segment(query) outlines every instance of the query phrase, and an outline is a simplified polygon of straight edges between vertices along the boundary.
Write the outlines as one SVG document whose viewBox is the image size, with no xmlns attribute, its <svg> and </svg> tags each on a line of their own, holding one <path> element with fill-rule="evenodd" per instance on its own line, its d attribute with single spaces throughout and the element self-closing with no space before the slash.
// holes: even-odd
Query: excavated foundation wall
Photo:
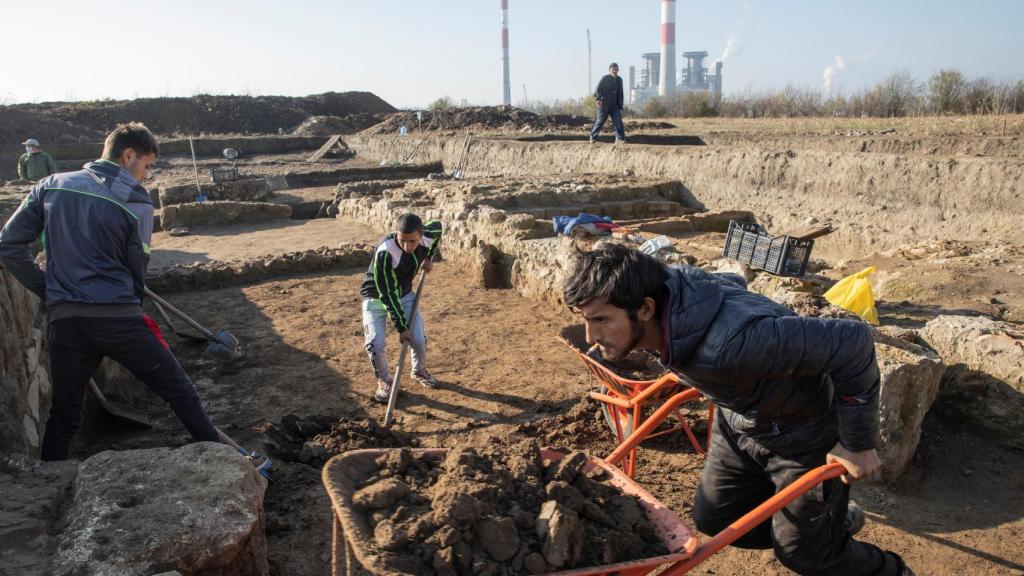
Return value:
<svg viewBox="0 0 1024 576">
<path fill-rule="evenodd" d="M 1024 206 L 1021 195 L 1024 160 L 976 158 L 940 158 L 879 153 L 854 153 L 816 150 L 784 151 L 755 147 L 674 147 L 635 145 L 617 146 L 568 142 L 526 142 L 474 139 L 465 155 L 463 173 L 467 176 L 496 175 L 545 177 L 593 173 L 679 179 L 690 193 L 711 210 L 746 209 L 754 212 L 758 220 L 775 232 L 797 227 L 808 217 L 832 221 L 838 231 L 815 244 L 815 254 L 828 257 L 853 257 L 927 239 L 990 240 L 1019 240 Z M 346 137 L 346 144 L 364 158 L 374 160 L 410 155 L 417 142 L 406 137 Z M 464 146 L 464 137 L 430 137 L 412 155 L 415 162 L 441 161 L 449 172 L 457 164 Z"/>
<path fill-rule="evenodd" d="M 0 454 L 19 453 L 38 457 L 46 415 L 49 410 L 51 391 L 49 375 L 49 357 L 46 341 L 46 320 L 38 299 L 24 288 L 5 270 L 0 269 L 0 338 Z"/>
</svg>

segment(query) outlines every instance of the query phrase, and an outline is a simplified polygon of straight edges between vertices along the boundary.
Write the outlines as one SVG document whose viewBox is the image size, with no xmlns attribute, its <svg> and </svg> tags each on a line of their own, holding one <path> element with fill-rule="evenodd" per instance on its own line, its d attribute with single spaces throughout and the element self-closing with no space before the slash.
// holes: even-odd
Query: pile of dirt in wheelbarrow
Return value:
<svg viewBox="0 0 1024 576">
<path fill-rule="evenodd" d="M 512 445 L 494 445 L 480 449 L 453 449 L 441 460 L 403 450 L 390 451 L 376 460 L 378 470 L 351 495 L 354 508 L 368 517 L 374 540 L 366 547 L 371 553 L 386 558 L 382 564 L 406 574 L 476 575 L 539 574 L 555 570 L 598 566 L 668 554 L 638 500 L 608 482 L 610 475 L 600 468 L 583 469 L 589 458 L 583 452 L 572 452 L 556 461 L 544 461 L 537 442 L 528 440 Z"/>
<path fill-rule="evenodd" d="M 604 359 L 598 349 L 592 350 L 586 340 L 584 326 L 578 324 L 564 327 L 560 332 L 560 339 L 580 354 L 587 356 L 622 378 L 638 381 L 647 381 L 654 380 L 666 372 L 666 371 L 651 354 L 636 348 L 623 358 L 614 360 Z"/>
<path fill-rule="evenodd" d="M 279 424 L 265 422 L 256 429 L 264 435 L 267 452 L 272 455 L 290 462 L 298 462 L 320 468 L 331 457 L 347 451 L 368 448 L 384 448 L 417 447 L 420 441 L 410 435 L 381 427 L 374 418 L 353 420 L 326 415 L 299 416 L 290 414 L 283 417 Z"/>
<path fill-rule="evenodd" d="M 401 126 L 405 126 L 411 131 L 419 127 L 425 130 L 483 129 L 499 129 L 519 131 L 527 128 L 532 131 L 555 130 L 572 130 L 579 129 L 593 121 L 586 117 L 560 114 L 550 115 L 541 115 L 511 106 L 493 106 L 489 107 L 454 107 L 422 112 L 422 120 L 418 121 L 415 112 L 401 112 L 393 114 L 381 123 L 364 130 L 362 134 L 370 135 L 398 133 Z"/>
</svg>

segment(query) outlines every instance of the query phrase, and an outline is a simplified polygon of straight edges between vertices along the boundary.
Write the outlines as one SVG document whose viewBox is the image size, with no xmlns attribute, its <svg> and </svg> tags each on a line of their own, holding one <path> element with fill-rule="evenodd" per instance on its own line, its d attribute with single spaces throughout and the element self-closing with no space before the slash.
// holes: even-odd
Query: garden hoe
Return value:
<svg viewBox="0 0 1024 576">
<path fill-rule="evenodd" d="M 383 425 L 385 428 L 390 427 L 393 419 L 395 405 L 397 400 L 400 380 L 409 346 L 409 343 L 403 343 L 400 353 L 397 368 L 394 375 L 387 406 Z M 421 297 L 425 278 L 425 272 L 421 269 L 413 304 L 409 318 L 410 331 L 411 330 L 418 312 L 418 304 Z"/>
</svg>

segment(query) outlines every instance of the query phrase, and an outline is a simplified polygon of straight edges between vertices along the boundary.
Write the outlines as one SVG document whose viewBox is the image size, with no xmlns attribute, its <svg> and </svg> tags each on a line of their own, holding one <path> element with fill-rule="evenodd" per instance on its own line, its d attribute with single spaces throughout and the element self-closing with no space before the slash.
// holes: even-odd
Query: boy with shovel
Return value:
<svg viewBox="0 0 1024 576">
<path fill-rule="evenodd" d="M 158 155 L 158 144 L 149 130 L 140 123 L 118 125 L 106 138 L 102 158 L 87 164 L 80 171 L 50 175 L 39 182 L 0 232 L 0 260 L 19 282 L 42 299 L 48 310 L 48 331 L 53 389 L 52 403 L 41 449 L 41 460 L 67 460 L 70 443 L 81 423 L 86 385 L 104 357 L 110 357 L 122 365 L 168 403 L 196 441 L 223 442 L 238 448 L 214 426 L 204 410 L 192 382 L 168 348 L 157 325 L 141 310 L 149 258 L 154 206 L 141 182 L 148 178 Z M 36 267 L 29 246 L 40 237 L 47 255 L 45 272 Z M 241 450 L 264 476 L 269 473 L 270 460 Z"/>
<path fill-rule="evenodd" d="M 412 378 L 428 388 L 436 388 L 438 381 L 426 370 L 426 342 L 421 315 L 417 313 L 415 318 L 409 318 L 415 297 L 412 287 L 413 279 L 419 269 L 430 273 L 442 230 L 441 223 L 437 221 L 424 222 L 414 213 L 404 213 L 397 219 L 394 232 L 387 235 L 378 245 L 361 287 L 365 347 L 378 382 L 373 400 L 387 404 L 393 379 L 385 353 L 385 337 L 386 321 L 389 316 L 399 335 L 399 342 L 412 345 Z"/>
</svg>

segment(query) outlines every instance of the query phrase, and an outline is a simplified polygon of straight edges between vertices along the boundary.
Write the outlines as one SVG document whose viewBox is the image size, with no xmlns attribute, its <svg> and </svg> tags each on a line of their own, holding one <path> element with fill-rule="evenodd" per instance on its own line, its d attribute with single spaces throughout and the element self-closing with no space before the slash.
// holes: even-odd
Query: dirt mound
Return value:
<svg viewBox="0 0 1024 576">
<path fill-rule="evenodd" d="M 627 122 L 627 127 L 632 130 L 668 129 L 678 128 L 675 124 L 663 121 L 647 121 L 637 120 Z"/>
<path fill-rule="evenodd" d="M 401 112 L 393 114 L 382 122 L 362 132 L 367 135 L 386 134 L 397 133 L 402 125 L 412 130 L 420 124 L 424 130 L 476 129 L 474 130 L 497 129 L 520 131 L 526 129 L 532 131 L 555 130 L 574 130 L 590 124 L 591 120 L 584 116 L 558 115 L 539 115 L 529 111 L 510 106 L 448 108 L 436 111 L 423 111 L 422 121 L 418 124 L 415 112 Z"/>
<path fill-rule="evenodd" d="M 383 564 L 405 574 L 535 574 L 561 569 L 596 566 L 660 555 L 668 553 L 637 500 L 606 482 L 609 473 L 599 468 L 583 469 L 588 457 L 583 452 L 571 452 L 557 461 L 545 462 L 535 441 L 528 440 L 509 446 L 492 445 L 481 449 L 452 449 L 443 460 L 399 450 L 377 458 L 378 470 L 352 496 L 353 505 L 369 517 L 375 538 L 368 546 Z"/>
<path fill-rule="evenodd" d="M 332 457 L 345 451 L 368 448 L 382 448 L 415 447 L 419 444 L 418 440 L 406 434 L 383 428 L 373 419 L 353 420 L 326 415 L 299 416 L 290 414 L 283 417 L 278 425 L 267 421 L 256 429 L 265 435 L 268 453 L 289 461 L 302 463 L 320 467 Z"/>
<path fill-rule="evenodd" d="M 67 103 L 51 103 L 18 106 L 24 110 L 40 113 L 91 130 L 106 132 L 119 123 L 129 121 L 141 121 L 156 133 L 164 135 L 179 133 L 275 133 L 280 130 L 291 131 L 310 116 L 319 115 L 337 116 L 382 114 L 396 111 L 391 105 L 370 92 L 346 92 L 342 93 L 328 93 L 303 97 L 265 96 L 256 97 L 227 95 L 223 96 L 202 95 L 186 98 L 149 98 Z"/>
<path fill-rule="evenodd" d="M 0 141 L 9 147 L 30 138 L 39 140 L 44 150 L 52 143 L 71 142 L 91 142 L 100 140 L 104 137 L 103 133 L 84 127 L 74 125 L 58 118 L 52 117 L 44 113 L 10 106 L 0 106 Z"/>
<path fill-rule="evenodd" d="M 354 134 L 379 123 L 382 119 L 382 115 L 374 114 L 351 114 L 345 117 L 333 116 L 313 116 L 309 118 L 292 131 L 292 135 L 301 136 L 325 136 Z"/>
<path fill-rule="evenodd" d="M 614 436 L 606 425 L 599 403 L 587 395 L 566 410 L 551 416 L 518 425 L 513 431 L 513 435 L 520 438 L 536 438 L 542 446 L 563 449 L 577 449 L 600 454 L 610 453 L 616 446 Z"/>
</svg>

